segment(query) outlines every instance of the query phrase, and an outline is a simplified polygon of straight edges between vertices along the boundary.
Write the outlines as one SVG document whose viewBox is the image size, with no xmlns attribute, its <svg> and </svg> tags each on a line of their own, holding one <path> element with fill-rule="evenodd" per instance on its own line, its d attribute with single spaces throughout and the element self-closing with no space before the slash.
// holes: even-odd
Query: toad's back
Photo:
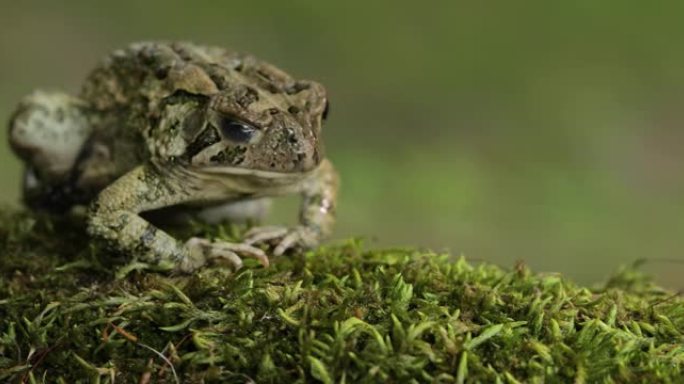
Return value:
<svg viewBox="0 0 684 384">
<path fill-rule="evenodd" d="M 90 102 L 97 110 L 107 110 L 123 108 L 133 105 L 144 108 L 150 103 L 158 100 L 168 95 L 174 88 L 168 76 L 172 68 L 181 67 L 190 62 L 195 63 L 214 63 L 217 59 L 229 56 L 228 52 L 223 49 L 199 46 L 187 43 L 174 43 L 170 44 L 153 42 L 144 42 L 130 45 L 129 47 L 115 51 L 106 58 L 99 66 L 94 69 L 86 80 L 82 90 L 81 97 Z"/>
<path fill-rule="evenodd" d="M 292 77 L 271 65 L 257 59 L 252 56 L 229 51 L 223 48 L 183 43 L 142 42 L 133 44 L 124 49 L 114 51 L 90 74 L 83 86 L 81 97 L 90 102 L 99 110 L 105 110 L 133 105 L 144 108 L 146 103 L 148 108 L 161 99 L 180 89 L 191 93 L 206 94 L 225 89 L 241 79 L 245 82 L 257 84 L 273 93 L 283 92 L 295 82 Z"/>
</svg>

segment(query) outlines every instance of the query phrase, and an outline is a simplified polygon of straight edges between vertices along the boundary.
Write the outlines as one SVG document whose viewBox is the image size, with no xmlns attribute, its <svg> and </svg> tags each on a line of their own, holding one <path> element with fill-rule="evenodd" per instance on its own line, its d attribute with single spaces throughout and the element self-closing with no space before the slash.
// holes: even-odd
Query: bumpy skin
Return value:
<svg viewBox="0 0 684 384">
<path fill-rule="evenodd" d="M 295 246 L 312 247 L 330 233 L 333 225 L 338 179 L 332 164 L 324 158 L 320 132 L 327 106 L 324 88 L 318 83 L 295 79 L 268 63 L 219 48 L 182 43 L 150 43 L 134 44 L 123 50 L 115 51 L 89 75 L 78 98 L 58 93 L 36 92 L 21 102 L 10 122 L 10 145 L 26 163 L 24 194 L 28 206 L 59 211 L 78 204 L 89 204 L 88 231 L 93 236 L 105 240 L 114 248 L 161 267 L 189 272 L 203 265 L 211 258 L 225 258 L 239 268 L 242 257 L 255 257 L 267 266 L 268 256 L 255 244 L 276 243 L 273 254 L 278 255 Z M 207 209 L 287 193 L 302 193 L 300 224 L 294 228 L 258 227 L 250 231 L 243 243 L 237 244 L 194 238 L 183 243 L 149 223 L 139 213 L 173 206 L 207 213 Z"/>
</svg>

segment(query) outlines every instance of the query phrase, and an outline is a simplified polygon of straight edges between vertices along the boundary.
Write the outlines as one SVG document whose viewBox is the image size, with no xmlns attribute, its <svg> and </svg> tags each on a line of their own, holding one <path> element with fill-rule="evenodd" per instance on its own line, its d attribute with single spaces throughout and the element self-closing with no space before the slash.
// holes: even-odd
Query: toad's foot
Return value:
<svg viewBox="0 0 684 384">
<path fill-rule="evenodd" d="M 242 257 L 249 257 L 257 259 L 264 267 L 269 267 L 269 260 L 264 251 L 249 244 L 237 243 L 232 243 L 221 241 L 212 241 L 202 238 L 192 237 L 184 244 L 189 251 L 190 257 L 181 263 L 180 268 L 183 271 L 193 271 L 206 264 L 207 260 L 218 259 L 222 259 L 226 260 L 233 265 L 236 270 L 240 269 L 243 265 Z"/>
<path fill-rule="evenodd" d="M 288 250 L 296 247 L 311 248 L 315 247 L 320 242 L 320 235 L 313 229 L 302 225 L 292 228 L 277 226 L 272 226 L 256 227 L 249 230 L 245 235 L 245 244 L 270 243 L 277 243 L 273 253 L 276 256 L 280 256 Z"/>
</svg>

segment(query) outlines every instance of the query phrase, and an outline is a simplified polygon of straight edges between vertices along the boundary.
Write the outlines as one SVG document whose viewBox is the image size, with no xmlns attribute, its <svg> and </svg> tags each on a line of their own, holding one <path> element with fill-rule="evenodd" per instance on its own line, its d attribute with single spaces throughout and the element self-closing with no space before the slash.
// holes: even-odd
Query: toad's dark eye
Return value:
<svg viewBox="0 0 684 384">
<path fill-rule="evenodd" d="M 246 143 L 250 141 L 256 132 L 256 128 L 249 124 L 229 117 L 225 117 L 220 119 L 220 129 L 223 137 L 231 141 L 238 143 Z"/>
</svg>

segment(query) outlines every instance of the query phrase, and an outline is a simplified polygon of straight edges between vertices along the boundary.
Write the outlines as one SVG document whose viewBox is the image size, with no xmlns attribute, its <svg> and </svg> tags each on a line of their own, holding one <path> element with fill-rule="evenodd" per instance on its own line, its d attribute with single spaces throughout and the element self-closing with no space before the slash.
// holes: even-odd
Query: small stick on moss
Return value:
<svg viewBox="0 0 684 384">
<path fill-rule="evenodd" d="M 151 351 L 161 358 L 171 369 L 176 383 L 180 383 L 179 379 L 176 372 L 172 362 L 162 353 L 147 345 L 139 341 L 138 337 L 128 332 L 112 323 L 109 323 L 114 329 L 128 340 L 133 343 L 147 349 Z"/>
</svg>

